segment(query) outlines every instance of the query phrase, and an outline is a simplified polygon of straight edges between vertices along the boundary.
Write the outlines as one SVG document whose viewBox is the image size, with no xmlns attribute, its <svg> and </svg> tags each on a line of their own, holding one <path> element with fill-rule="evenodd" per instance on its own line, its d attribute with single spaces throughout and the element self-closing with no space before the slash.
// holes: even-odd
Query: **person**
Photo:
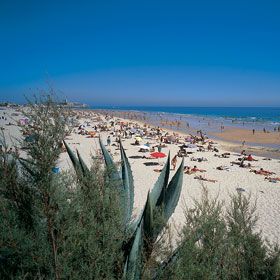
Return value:
<svg viewBox="0 0 280 280">
<path fill-rule="evenodd" d="M 230 162 L 232 166 L 235 164 L 242 168 L 251 168 L 252 167 L 251 163 L 246 164 L 244 163 L 245 159 L 244 157 L 241 161 L 237 161 L 237 162 L 234 161 Z"/>
<path fill-rule="evenodd" d="M 265 170 L 262 168 L 258 169 L 260 170 L 252 170 L 254 169 L 250 170 L 250 172 L 254 172 L 256 174 L 268 176 L 266 175 L 272 175 L 276 173 L 269 171 Z"/>
<path fill-rule="evenodd" d="M 210 142 L 207 147 L 208 152 L 209 151 L 212 151 L 213 149 L 213 147 Z"/>
<path fill-rule="evenodd" d="M 252 130 L 254 136 L 255 133 L 255 129 Z"/>
<path fill-rule="evenodd" d="M 192 169 L 188 166 L 184 168 L 185 172 L 184 173 L 189 175 L 194 173 L 194 172 L 190 170 Z"/>
<path fill-rule="evenodd" d="M 269 180 L 267 181 L 275 183 L 278 181 L 280 181 L 280 177 L 273 178 L 269 177 L 265 177 L 265 180 Z"/>
<path fill-rule="evenodd" d="M 107 138 L 107 145 L 110 146 L 111 144 L 111 139 L 110 134 Z"/>
<path fill-rule="evenodd" d="M 217 170 L 223 170 L 230 171 L 230 167 L 223 165 L 216 167 Z"/>
<path fill-rule="evenodd" d="M 195 176 L 194 179 L 196 179 L 200 180 L 214 183 L 218 181 L 217 180 L 209 179 L 206 178 L 201 175 L 197 176 Z"/>
<path fill-rule="evenodd" d="M 248 161 L 259 161 L 255 159 L 254 159 L 250 153 L 248 156 L 249 157 L 244 158 Z"/>
<path fill-rule="evenodd" d="M 177 162 L 177 155 L 176 155 L 172 158 L 171 163 L 173 167 L 173 170 L 175 170 Z"/>
<path fill-rule="evenodd" d="M 190 170 L 195 173 L 196 172 L 206 172 L 206 170 L 196 168 L 198 167 L 196 166 L 195 166 Z"/>
</svg>

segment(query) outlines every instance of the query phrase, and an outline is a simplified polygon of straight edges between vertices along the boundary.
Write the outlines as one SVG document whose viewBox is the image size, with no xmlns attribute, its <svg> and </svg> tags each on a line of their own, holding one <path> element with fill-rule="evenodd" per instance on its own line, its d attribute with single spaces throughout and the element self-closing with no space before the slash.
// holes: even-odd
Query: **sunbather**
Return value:
<svg viewBox="0 0 280 280">
<path fill-rule="evenodd" d="M 245 159 L 244 157 L 241 161 L 235 162 L 234 161 L 230 163 L 233 164 L 231 165 L 235 164 L 242 168 L 251 168 L 252 167 L 251 163 L 246 164 L 244 163 Z"/>
<path fill-rule="evenodd" d="M 195 158 L 193 157 L 192 156 L 191 161 L 196 161 L 200 162 L 205 161 L 209 161 L 207 159 L 203 157 L 199 158 Z"/>
<path fill-rule="evenodd" d="M 269 171 L 265 170 L 262 168 L 259 169 L 261 170 L 253 170 L 253 169 L 249 171 L 252 172 L 256 174 L 268 176 L 266 175 L 272 175 L 276 173 Z"/>
<path fill-rule="evenodd" d="M 270 182 L 274 182 L 277 183 L 275 182 L 280 181 L 280 177 L 270 178 L 272 177 L 265 177 L 265 180 L 268 180 Z"/>
<path fill-rule="evenodd" d="M 191 170 L 193 173 L 200 172 L 206 172 L 206 170 L 200 169 L 196 167 L 198 166 L 194 166 Z"/>
<path fill-rule="evenodd" d="M 219 166 L 215 169 L 220 170 L 224 170 L 229 171 L 230 169 L 230 167 L 222 165 L 223 166 Z"/>
<path fill-rule="evenodd" d="M 229 158 L 230 154 L 231 153 L 224 153 L 220 155 L 216 154 L 213 155 L 220 158 Z"/>
<path fill-rule="evenodd" d="M 183 173 L 190 175 L 196 172 L 193 172 L 189 166 L 188 165 L 185 169 L 184 167 L 185 172 Z"/>
<path fill-rule="evenodd" d="M 217 180 L 209 179 L 206 178 L 201 175 L 197 176 L 195 176 L 194 179 L 196 179 L 200 180 L 214 183 L 218 181 Z"/>
<path fill-rule="evenodd" d="M 250 153 L 248 156 L 248 157 L 245 158 L 245 160 L 250 161 L 259 161 L 255 159 L 254 159 Z"/>
<path fill-rule="evenodd" d="M 163 170 L 161 169 L 155 169 L 152 171 L 157 172 L 161 172 Z"/>
</svg>

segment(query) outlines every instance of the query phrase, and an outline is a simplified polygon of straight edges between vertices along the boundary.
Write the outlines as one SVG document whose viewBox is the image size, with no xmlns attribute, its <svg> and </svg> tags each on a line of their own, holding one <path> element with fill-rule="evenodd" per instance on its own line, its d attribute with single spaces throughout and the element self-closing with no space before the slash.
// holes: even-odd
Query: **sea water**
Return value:
<svg viewBox="0 0 280 280">
<path fill-rule="evenodd" d="M 92 106 L 91 109 L 103 109 L 127 111 L 144 112 L 148 113 L 152 116 L 160 116 L 160 118 L 165 118 L 172 120 L 177 120 L 186 121 L 193 127 L 200 129 L 207 127 L 207 130 L 211 129 L 211 125 L 213 130 L 217 130 L 221 125 L 226 126 L 241 127 L 249 129 L 261 129 L 272 130 L 277 129 L 280 125 L 280 107 L 168 107 L 132 106 L 101 106 L 103 107 Z"/>
</svg>

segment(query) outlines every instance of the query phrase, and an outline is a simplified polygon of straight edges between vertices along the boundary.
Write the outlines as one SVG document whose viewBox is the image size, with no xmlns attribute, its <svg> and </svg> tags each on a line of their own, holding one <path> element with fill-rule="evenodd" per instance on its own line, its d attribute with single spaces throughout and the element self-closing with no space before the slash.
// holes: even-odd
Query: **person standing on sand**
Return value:
<svg viewBox="0 0 280 280">
<path fill-rule="evenodd" d="M 110 146 L 111 144 L 111 139 L 110 134 L 107 138 L 107 146 Z"/>
<path fill-rule="evenodd" d="M 254 136 L 255 133 L 255 129 L 252 130 Z"/>
<path fill-rule="evenodd" d="M 177 155 L 176 155 L 172 158 L 171 163 L 173 167 L 173 170 L 175 170 L 177 162 Z"/>
</svg>

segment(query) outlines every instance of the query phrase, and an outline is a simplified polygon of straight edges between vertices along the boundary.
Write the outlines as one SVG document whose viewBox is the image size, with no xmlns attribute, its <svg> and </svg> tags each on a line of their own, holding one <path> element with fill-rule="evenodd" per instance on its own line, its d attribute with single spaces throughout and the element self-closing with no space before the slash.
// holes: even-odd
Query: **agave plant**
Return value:
<svg viewBox="0 0 280 280">
<path fill-rule="evenodd" d="M 153 188 L 148 192 L 145 206 L 140 215 L 134 221 L 132 216 L 134 201 L 134 185 L 131 167 L 121 142 L 120 141 L 121 163 L 121 170 L 119 171 L 111 156 L 100 139 L 99 142 L 106 166 L 109 171 L 108 175 L 109 179 L 119 182 L 116 186 L 120 189 L 121 207 L 123 215 L 123 219 L 124 231 L 131 236 L 128 241 L 124 241 L 124 257 L 125 255 L 123 274 L 123 279 L 127 279 L 132 280 L 141 279 L 141 273 L 144 261 L 150 257 L 154 245 L 159 235 L 162 231 L 168 220 L 173 213 L 178 203 L 182 187 L 183 177 L 184 159 L 181 163 L 175 174 L 169 182 L 170 168 L 170 154 L 169 152 L 167 160 Z M 65 141 L 64 143 L 68 154 L 76 171 L 84 175 L 90 172 L 88 168 L 77 151 L 77 157 L 69 147 Z M 162 218 L 164 222 L 160 225 L 154 223 L 155 216 L 158 211 L 162 214 Z"/>
</svg>

